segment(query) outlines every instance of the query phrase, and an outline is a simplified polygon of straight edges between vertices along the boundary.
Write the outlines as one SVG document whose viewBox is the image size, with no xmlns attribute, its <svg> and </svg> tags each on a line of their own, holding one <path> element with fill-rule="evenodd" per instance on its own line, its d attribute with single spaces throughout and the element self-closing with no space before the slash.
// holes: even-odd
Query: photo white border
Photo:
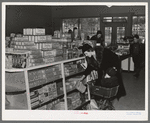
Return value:
<svg viewBox="0 0 150 123">
<path fill-rule="evenodd" d="M 10 121 L 11 120 L 16 120 L 37 121 L 43 121 L 47 120 L 51 121 L 63 121 L 61 120 L 70 121 L 147 121 L 148 119 L 148 62 L 148 12 L 148 3 L 146 2 L 3 2 L 2 5 L 2 55 L 2 120 L 6 120 Z M 145 57 L 146 55 L 145 78 L 145 110 L 141 111 L 142 110 L 130 110 L 116 111 L 118 110 L 110 111 L 94 110 L 86 111 L 88 110 L 80 111 L 70 111 L 46 110 L 39 111 L 37 110 L 5 110 L 5 31 L 6 5 L 39 5 L 44 6 L 42 5 L 49 6 L 63 6 L 69 5 L 67 6 L 82 5 L 105 5 L 126 6 L 140 6 L 144 5 L 145 7 L 146 29 L 146 40 L 145 44 L 146 48 L 146 52 Z"/>
</svg>

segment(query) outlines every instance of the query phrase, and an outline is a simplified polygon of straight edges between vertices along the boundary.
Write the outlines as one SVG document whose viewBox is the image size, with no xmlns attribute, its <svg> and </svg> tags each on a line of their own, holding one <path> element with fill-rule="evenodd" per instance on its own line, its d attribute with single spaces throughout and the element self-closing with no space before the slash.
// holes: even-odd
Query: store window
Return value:
<svg viewBox="0 0 150 123">
<path fill-rule="evenodd" d="M 138 34 L 141 39 L 145 39 L 145 16 L 133 16 L 132 21 L 133 19 L 132 24 L 132 35 Z"/>
<path fill-rule="evenodd" d="M 84 34 L 89 36 L 90 37 L 96 34 L 99 29 L 100 31 L 100 18 L 80 18 L 80 22 L 81 26 L 80 25 L 81 32 L 85 33 Z"/>
<path fill-rule="evenodd" d="M 77 27 L 78 29 L 78 19 L 63 19 L 62 24 L 62 29 L 63 33 L 69 33 L 67 32 L 71 29 L 72 31 L 74 27 Z"/>
<path fill-rule="evenodd" d="M 96 35 L 97 30 L 100 30 L 100 18 L 81 18 L 77 19 L 63 19 L 62 22 L 62 29 L 63 33 L 67 33 L 70 28 L 73 32 L 73 28 L 76 27 L 79 29 L 79 33 L 81 33 L 81 32 L 85 34 L 85 35 L 90 37 L 94 35 L 95 33 Z"/>
</svg>

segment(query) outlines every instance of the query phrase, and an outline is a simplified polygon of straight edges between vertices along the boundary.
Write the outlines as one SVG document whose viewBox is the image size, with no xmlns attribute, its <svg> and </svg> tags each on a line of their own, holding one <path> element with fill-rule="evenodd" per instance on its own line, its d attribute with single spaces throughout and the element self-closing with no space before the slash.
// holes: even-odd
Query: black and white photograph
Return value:
<svg viewBox="0 0 150 123">
<path fill-rule="evenodd" d="M 125 121 L 148 121 L 148 2 L 59 2 L 3 2 L 2 5 L 2 78 L 2 120 L 37 120 L 41 121 L 45 120 L 52 121 L 50 120 L 58 121 L 62 120 L 69 121 Z"/>
</svg>

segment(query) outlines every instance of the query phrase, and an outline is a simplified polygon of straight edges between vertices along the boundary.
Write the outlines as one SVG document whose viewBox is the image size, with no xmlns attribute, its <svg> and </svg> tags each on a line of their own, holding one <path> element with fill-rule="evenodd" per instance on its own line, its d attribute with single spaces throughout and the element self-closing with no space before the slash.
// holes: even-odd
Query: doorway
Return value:
<svg viewBox="0 0 150 123">
<path fill-rule="evenodd" d="M 120 42 L 120 39 L 125 37 L 127 34 L 126 35 L 127 29 L 126 24 L 118 23 L 110 23 L 108 24 L 104 24 L 103 33 L 104 31 L 104 39 L 106 44 L 109 45 L 115 45 L 115 44 Z"/>
<path fill-rule="evenodd" d="M 104 36 L 104 39 L 107 46 L 111 45 L 112 46 L 117 45 L 115 44 L 120 43 L 122 37 L 123 39 L 126 36 L 130 36 L 132 33 L 132 14 L 130 13 L 125 13 L 123 14 L 103 14 L 100 16 L 101 20 L 100 25 L 101 23 L 100 29 L 101 29 Z"/>
</svg>

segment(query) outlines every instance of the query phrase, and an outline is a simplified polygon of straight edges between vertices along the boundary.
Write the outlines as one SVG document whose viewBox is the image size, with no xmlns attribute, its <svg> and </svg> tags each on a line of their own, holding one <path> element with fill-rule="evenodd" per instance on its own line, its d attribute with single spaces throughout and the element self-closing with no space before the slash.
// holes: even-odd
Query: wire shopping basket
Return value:
<svg viewBox="0 0 150 123">
<path fill-rule="evenodd" d="M 111 88 L 109 88 L 98 86 L 91 86 L 90 89 L 90 93 L 94 95 L 100 96 L 106 98 L 110 98 L 116 96 L 116 95 L 118 91 L 119 85 Z"/>
</svg>

